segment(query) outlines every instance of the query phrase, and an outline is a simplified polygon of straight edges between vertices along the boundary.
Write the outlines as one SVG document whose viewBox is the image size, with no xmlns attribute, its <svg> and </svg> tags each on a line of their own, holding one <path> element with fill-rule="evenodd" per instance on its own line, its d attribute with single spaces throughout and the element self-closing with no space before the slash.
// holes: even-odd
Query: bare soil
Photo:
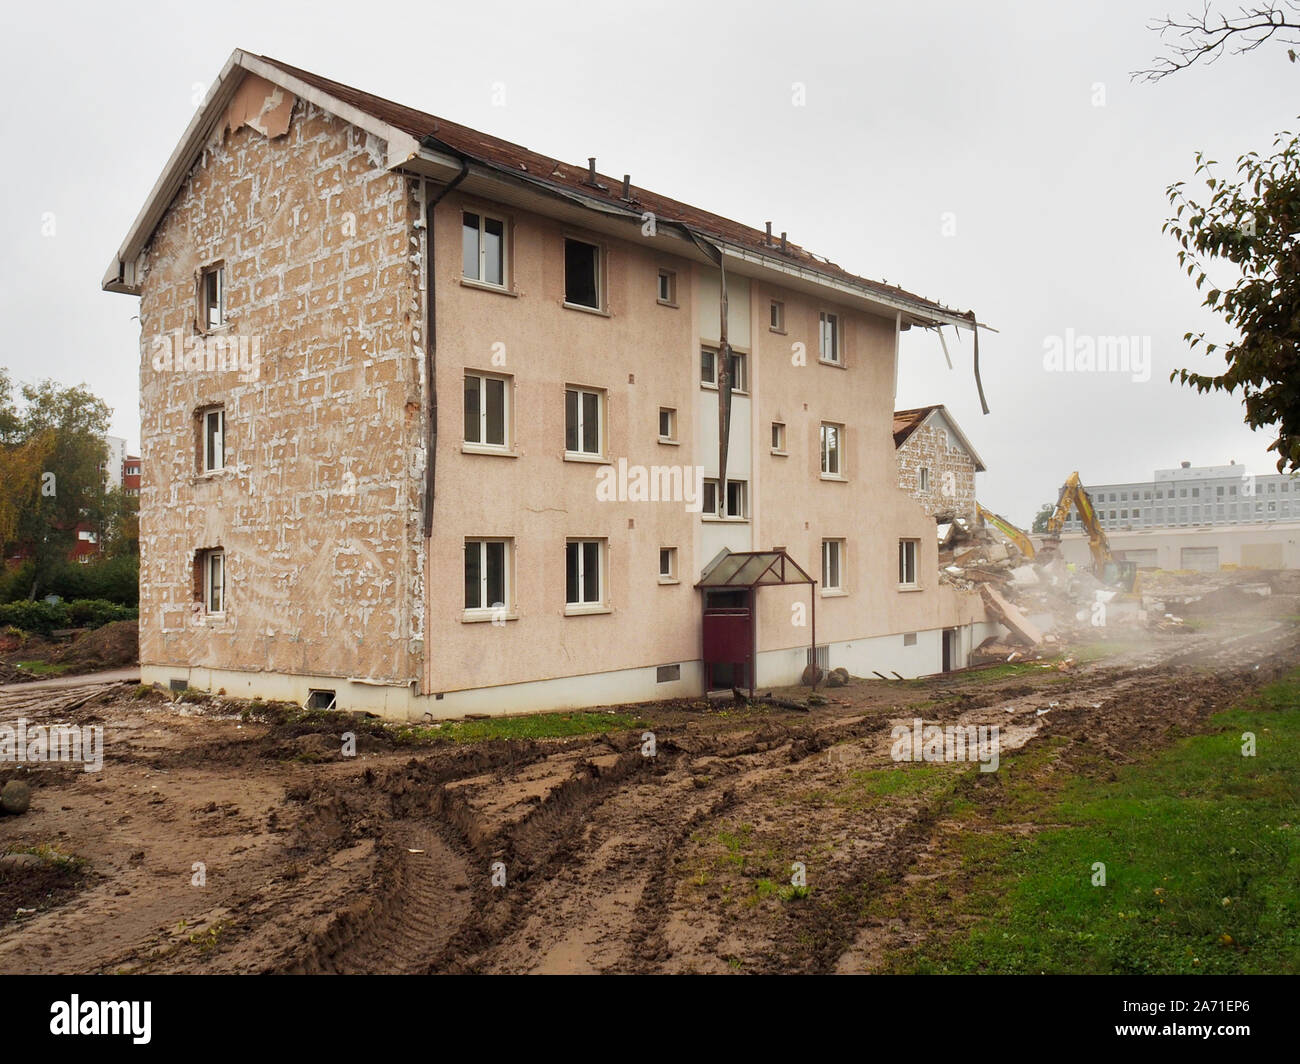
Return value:
<svg viewBox="0 0 1300 1064">
<path fill-rule="evenodd" d="M 66 765 L 0 766 L 0 781 L 24 777 L 34 788 L 31 811 L 0 819 L 0 851 L 48 845 L 85 863 L 80 872 L 20 880 L 26 869 L 0 872 L 0 972 L 853 972 L 873 969 L 882 940 L 907 940 L 907 927 L 882 927 L 863 914 L 862 894 L 889 890 L 924 870 L 926 852 L 942 827 L 943 797 L 913 767 L 890 760 L 890 728 L 897 723 L 997 724 L 1005 759 L 1045 741 L 1063 747 L 1056 771 L 1102 773 L 1188 732 L 1265 681 L 1300 663 L 1293 596 L 1274 595 L 1188 631 L 1137 637 L 1121 653 L 1063 671 L 1038 667 L 999 679 L 977 671 L 906 683 L 855 680 L 810 713 L 698 702 L 634 707 L 655 734 L 657 757 L 642 756 L 642 728 L 571 739 L 408 745 L 370 722 L 241 719 L 231 703 L 174 704 L 159 695 L 137 699 L 131 686 L 0 694 L 0 722 L 103 724 L 107 754 L 99 774 Z M 939 766 L 941 784 L 996 796 L 1000 776 L 965 765 Z M 806 865 L 807 894 L 790 889 L 793 862 Z M 357 732 L 356 757 L 341 757 L 343 731 Z M 506 884 L 492 881 L 499 861 Z"/>
</svg>

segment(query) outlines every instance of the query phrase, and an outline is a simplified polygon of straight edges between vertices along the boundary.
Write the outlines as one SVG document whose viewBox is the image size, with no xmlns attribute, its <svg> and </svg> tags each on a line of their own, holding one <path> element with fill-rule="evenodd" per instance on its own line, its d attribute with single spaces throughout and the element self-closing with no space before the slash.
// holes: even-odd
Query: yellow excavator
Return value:
<svg viewBox="0 0 1300 1064">
<path fill-rule="evenodd" d="M 1050 557 L 1059 550 L 1060 534 L 1072 508 L 1078 512 L 1081 525 L 1089 538 L 1089 548 L 1092 556 L 1094 573 L 1103 583 L 1129 591 L 1134 589 L 1137 573 L 1136 563 L 1116 559 L 1111 550 L 1107 536 L 1100 523 L 1090 495 L 1082 484 L 1077 471 L 1070 475 L 1062 486 L 1055 510 L 1049 519 L 1040 554 Z"/>
<path fill-rule="evenodd" d="M 988 510 L 976 502 L 976 512 L 981 522 L 992 525 L 1012 541 L 1026 560 L 1035 560 L 1036 550 L 1028 534 L 1001 516 Z"/>
</svg>

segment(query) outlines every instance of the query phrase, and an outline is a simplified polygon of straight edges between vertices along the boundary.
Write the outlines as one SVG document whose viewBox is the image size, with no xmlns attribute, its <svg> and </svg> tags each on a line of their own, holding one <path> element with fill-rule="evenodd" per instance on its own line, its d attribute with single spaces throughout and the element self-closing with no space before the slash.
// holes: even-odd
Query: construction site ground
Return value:
<svg viewBox="0 0 1300 1064">
<path fill-rule="evenodd" d="M 945 841 L 966 829 L 972 809 L 995 831 L 1026 837 L 1045 827 L 996 814 L 1013 806 L 1011 788 L 1046 788 L 1073 777 L 1105 778 L 1209 727 L 1208 718 L 1300 666 L 1297 595 L 1248 600 L 1175 631 L 1106 633 L 1060 648 L 1075 664 L 1025 663 L 904 682 L 854 679 L 807 712 L 734 702 L 649 704 L 566 715 L 559 724 L 587 734 L 546 737 L 546 718 L 395 729 L 365 718 L 246 705 L 189 694 L 180 701 L 127 684 L 0 692 L 0 723 L 103 725 L 106 745 L 102 772 L 65 764 L 0 764 L 0 780 L 25 779 L 33 789 L 29 812 L 0 818 L 0 854 L 33 856 L 0 869 L 0 973 L 498 972 L 867 972 L 898 969 L 900 955 L 966 926 L 918 914 L 905 900 L 918 884 L 941 882 L 948 900 L 983 888 L 970 858 L 955 859 Z M 1000 769 L 893 761 L 890 728 L 920 717 L 928 724 L 997 725 L 1001 740 Z M 342 756 L 346 731 L 356 733 L 355 757 Z M 793 687 L 775 696 L 805 700 L 808 690 Z M 806 869 L 806 887 L 791 875 L 797 861 Z"/>
</svg>

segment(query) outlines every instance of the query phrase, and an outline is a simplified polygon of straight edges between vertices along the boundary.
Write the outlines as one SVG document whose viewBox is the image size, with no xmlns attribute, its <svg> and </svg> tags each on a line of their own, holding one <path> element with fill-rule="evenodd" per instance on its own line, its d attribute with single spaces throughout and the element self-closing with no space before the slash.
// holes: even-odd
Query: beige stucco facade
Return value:
<svg viewBox="0 0 1300 1064">
<path fill-rule="evenodd" d="M 733 395 L 728 480 L 746 482 L 744 518 L 704 516 L 687 496 L 652 502 L 608 490 L 610 475 L 637 468 L 677 470 L 675 484 L 718 476 L 717 388 L 701 381 L 701 348 L 719 342 L 721 270 L 689 242 L 613 232 L 607 219 L 525 198 L 492 180 L 437 181 L 392 161 L 392 144 L 329 111 L 307 90 L 286 105 L 283 87 L 241 91 L 151 231 L 130 282 L 122 268 L 113 285 L 141 296 L 141 660 L 145 680 L 301 700 L 312 688 L 333 691 L 338 705 L 412 719 L 696 695 L 702 690 L 700 572 L 719 552 L 783 548 L 815 578 L 816 644 L 829 648 L 830 665 L 914 675 L 940 670 L 940 632 L 951 631 L 956 666 L 989 629 L 977 598 L 938 584 L 934 518 L 900 487 L 891 427 L 900 314 L 739 256 L 727 265 L 728 341 L 747 360 L 745 390 Z M 807 585 L 759 590 L 756 602 L 757 685 L 794 683 L 807 660 L 813 625 Z M 203 270 L 224 264 L 226 324 L 215 333 L 247 342 L 260 356 L 226 368 L 163 356 L 205 338 L 195 319 Z M 467 281 L 462 266 L 462 212 L 498 217 L 506 226 L 504 286 Z M 466 443 L 465 374 L 505 379 L 508 443 L 497 448 Z M 466 609 L 466 542 L 507 541 L 506 601 L 492 611 Z M 566 236 L 600 247 L 601 309 L 581 310 L 564 303 Z M 565 455 L 566 387 L 580 387 L 602 397 L 599 454 Z M 602 559 L 600 601 L 578 609 L 566 603 L 566 541 L 599 540 Z M 225 410 L 225 469 L 203 473 L 204 411 Z M 202 553 L 220 549 L 225 557 L 223 611 L 206 609 Z M 819 359 L 819 314 L 838 316 L 840 364 Z M 823 540 L 840 540 L 840 588 L 821 588 Z M 822 473 L 822 424 L 834 425 L 840 445 L 839 473 Z M 916 541 L 915 586 L 899 588 L 899 540 Z M 660 550 L 675 549 L 673 574 L 660 575 Z M 672 299 L 660 299 L 659 271 L 672 273 Z M 672 411 L 671 440 L 660 437 L 660 411 Z M 784 425 L 783 447 L 774 447 L 772 423 Z M 772 326 L 771 301 L 782 303 L 780 328 Z"/>
</svg>

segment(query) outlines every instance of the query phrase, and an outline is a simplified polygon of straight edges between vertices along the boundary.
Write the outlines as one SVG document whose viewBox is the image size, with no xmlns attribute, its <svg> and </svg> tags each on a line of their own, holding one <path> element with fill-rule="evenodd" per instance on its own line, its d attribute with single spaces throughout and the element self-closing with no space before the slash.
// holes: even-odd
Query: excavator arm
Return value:
<svg viewBox="0 0 1300 1064">
<path fill-rule="evenodd" d="M 1044 553 L 1053 553 L 1058 548 L 1061 530 L 1072 509 L 1078 512 L 1081 526 L 1088 536 L 1094 571 L 1099 578 L 1112 582 L 1117 580 L 1131 590 L 1136 572 L 1134 564 L 1117 561 L 1112 553 L 1108 538 L 1100 522 L 1091 497 L 1082 484 L 1077 471 L 1069 476 L 1061 489 L 1056 508 L 1048 521 L 1044 547 Z M 1110 572 L 1117 575 L 1113 578 L 1109 577 Z"/>
<path fill-rule="evenodd" d="M 1029 535 L 1006 519 L 995 513 L 989 511 L 977 502 L 976 506 L 977 514 L 982 521 L 995 527 L 1012 541 L 1026 559 L 1033 560 L 1037 554 Z"/>
</svg>

